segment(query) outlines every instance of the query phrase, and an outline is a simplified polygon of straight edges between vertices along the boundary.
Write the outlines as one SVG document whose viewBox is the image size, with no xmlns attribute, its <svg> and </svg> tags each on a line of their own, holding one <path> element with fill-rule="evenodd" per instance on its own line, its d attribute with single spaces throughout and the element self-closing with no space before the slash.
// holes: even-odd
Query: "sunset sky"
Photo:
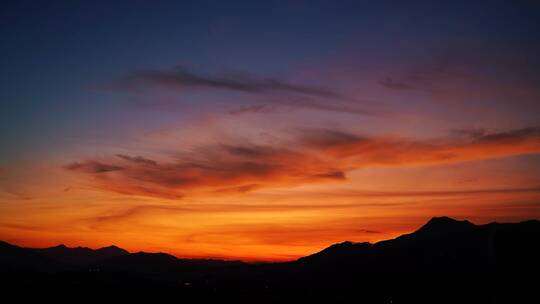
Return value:
<svg viewBox="0 0 540 304">
<path fill-rule="evenodd" d="M 180 257 L 207 257 L 260 261 L 293 259 L 345 240 L 374 242 L 412 231 L 432 217 L 444 215 L 480 223 L 540 219 L 540 5 L 535 1 L 453 1 L 436 6 L 430 1 L 3 1 L 0 10 L 0 239 L 20 246 L 41 247 L 58 245 L 100 247 L 113 244 L 131 251 L 164 251 Z"/>
</svg>

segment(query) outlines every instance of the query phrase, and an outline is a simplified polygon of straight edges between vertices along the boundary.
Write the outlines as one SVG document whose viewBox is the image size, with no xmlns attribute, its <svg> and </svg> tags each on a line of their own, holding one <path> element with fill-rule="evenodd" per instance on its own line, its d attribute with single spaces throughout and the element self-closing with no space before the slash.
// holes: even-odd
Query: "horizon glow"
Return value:
<svg viewBox="0 0 540 304">
<path fill-rule="evenodd" d="M 237 2 L 218 4 L 192 2 L 39 3 L 23 2 L 4 5 L 0 30 L 6 41 L 2 48 L 0 82 L 1 117 L 0 186 L 0 240 L 28 247 L 46 247 L 60 244 L 95 248 L 113 245 L 132 251 L 167 252 L 179 257 L 240 259 L 247 261 L 281 261 L 299 258 L 341 241 L 375 242 L 413 231 L 434 216 L 447 216 L 482 224 L 494 221 L 519 221 L 540 218 L 540 46 L 537 4 L 493 3 L 488 7 L 462 2 L 437 5 L 430 2 L 365 4 L 350 2 Z"/>
</svg>

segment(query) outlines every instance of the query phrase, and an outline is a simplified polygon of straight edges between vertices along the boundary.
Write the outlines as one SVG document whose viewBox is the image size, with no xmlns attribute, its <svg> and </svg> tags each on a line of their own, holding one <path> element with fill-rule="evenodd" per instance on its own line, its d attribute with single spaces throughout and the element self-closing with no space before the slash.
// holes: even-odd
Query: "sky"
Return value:
<svg viewBox="0 0 540 304">
<path fill-rule="evenodd" d="M 534 1 L 453 1 L 444 4 L 424 1 L 3 1 L 0 8 L 0 239 L 22 246 L 42 247 L 58 245 L 100 247 L 114 244 L 132 251 L 167 252 L 180 257 L 201 257 L 266 261 L 292 260 L 345 240 L 375 242 L 413 231 L 434 216 L 449 216 L 478 223 L 540 219 L 540 6 Z"/>
</svg>

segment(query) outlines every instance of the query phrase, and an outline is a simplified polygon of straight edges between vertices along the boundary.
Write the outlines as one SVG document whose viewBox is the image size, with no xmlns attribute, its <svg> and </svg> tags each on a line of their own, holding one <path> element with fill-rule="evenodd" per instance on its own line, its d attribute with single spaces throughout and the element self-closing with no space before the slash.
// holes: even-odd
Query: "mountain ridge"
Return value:
<svg viewBox="0 0 540 304">
<path fill-rule="evenodd" d="M 353 248 L 358 247 L 366 247 L 379 246 L 388 242 L 406 238 L 422 236 L 422 237 L 429 236 L 433 237 L 442 234 L 453 233 L 457 233 L 480 227 L 484 228 L 498 226 L 522 224 L 535 224 L 540 225 L 540 220 L 535 219 L 531 219 L 513 223 L 489 222 L 491 223 L 477 225 L 467 220 L 459 220 L 446 216 L 436 216 L 429 219 L 426 223 L 413 232 L 400 235 L 393 239 L 383 240 L 374 243 L 366 242 L 359 242 L 348 240 L 332 244 L 312 254 L 297 259 L 301 259 L 324 252 L 331 252 L 342 249 L 345 247 Z M 57 253 L 63 251 L 67 253 L 72 252 L 86 252 L 91 254 L 110 253 L 102 258 L 132 254 L 152 254 L 157 255 L 162 254 L 170 256 L 180 260 L 207 261 L 215 261 L 246 262 L 236 259 L 206 258 L 189 258 L 181 257 L 165 252 L 148 252 L 142 251 L 132 252 L 115 245 L 110 245 L 93 249 L 85 246 L 77 246 L 71 247 L 61 244 L 54 246 L 40 248 L 26 247 L 19 246 L 2 240 L 0 240 L 0 246 L 6 245 L 22 249 L 26 249 L 42 253 L 47 256 L 49 252 L 56 251 Z M 54 259 L 59 259 L 51 253 Z M 264 263 L 276 263 L 274 262 L 261 262 Z"/>
<path fill-rule="evenodd" d="M 76 259 L 80 263 L 67 263 L 56 256 L 45 256 L 41 250 L 22 248 L 0 241 L 0 287 L 17 288 L 81 288 L 85 289 L 104 288 L 173 288 L 180 299 L 219 301 L 223 299 L 244 303 L 306 302 L 349 303 L 353 302 L 382 303 L 452 303 L 470 302 L 489 303 L 514 303 L 517 296 L 522 296 L 529 302 L 537 298 L 535 280 L 528 279 L 540 273 L 540 220 L 530 220 L 517 223 L 493 223 L 479 225 L 447 218 L 436 218 L 411 233 L 373 244 L 347 241 L 331 245 L 313 254 L 292 261 L 253 264 L 236 261 L 197 259 L 183 259 L 164 253 L 137 252 L 118 255 L 102 259 Z M 93 252 L 98 250 L 54 246 L 61 252 Z M 120 248 L 113 248 L 118 253 L 123 253 Z"/>
</svg>

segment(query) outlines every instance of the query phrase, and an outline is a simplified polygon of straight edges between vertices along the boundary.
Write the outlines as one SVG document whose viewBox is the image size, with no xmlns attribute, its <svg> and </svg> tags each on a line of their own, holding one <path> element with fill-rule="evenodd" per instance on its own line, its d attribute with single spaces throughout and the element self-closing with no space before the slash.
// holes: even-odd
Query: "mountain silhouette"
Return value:
<svg viewBox="0 0 540 304">
<path fill-rule="evenodd" d="M 32 250 L 19 247 L 0 240 L 0 273 L 4 272 L 18 271 L 16 272 L 25 271 L 33 271 L 44 272 L 62 269 L 62 264 L 57 262 L 37 253 Z"/>
<path fill-rule="evenodd" d="M 111 246 L 100 248 L 95 250 L 87 247 L 81 247 L 69 248 L 62 244 L 54 247 L 38 249 L 32 249 L 37 253 L 56 261 L 74 265 L 82 265 L 123 255 L 128 255 L 130 252 L 115 246 Z"/>
<path fill-rule="evenodd" d="M 445 234 L 450 233 L 470 230 L 474 229 L 475 225 L 466 220 L 460 221 L 447 217 L 434 217 L 431 219 L 423 226 L 416 231 L 415 234 L 433 235 L 438 234 Z"/>
<path fill-rule="evenodd" d="M 332 245 L 316 253 L 289 262 L 252 264 L 234 261 L 199 259 L 180 259 L 165 253 L 131 253 L 115 246 L 93 249 L 83 247 L 69 248 L 63 245 L 41 249 L 23 248 L 0 241 L 0 273 L 3 279 L 2 286 L 12 287 L 83 288 L 112 287 L 133 288 L 166 287 L 175 289 L 180 300 L 228 300 L 248 303 L 305 302 L 349 303 L 354 302 L 377 303 L 456 303 L 464 302 L 485 303 L 502 303 L 527 301 L 538 302 L 536 278 L 540 270 L 540 221 L 532 220 L 519 223 L 493 223 L 478 225 L 445 217 L 435 217 L 414 232 L 376 243 L 357 243 L 348 241 Z"/>
</svg>

